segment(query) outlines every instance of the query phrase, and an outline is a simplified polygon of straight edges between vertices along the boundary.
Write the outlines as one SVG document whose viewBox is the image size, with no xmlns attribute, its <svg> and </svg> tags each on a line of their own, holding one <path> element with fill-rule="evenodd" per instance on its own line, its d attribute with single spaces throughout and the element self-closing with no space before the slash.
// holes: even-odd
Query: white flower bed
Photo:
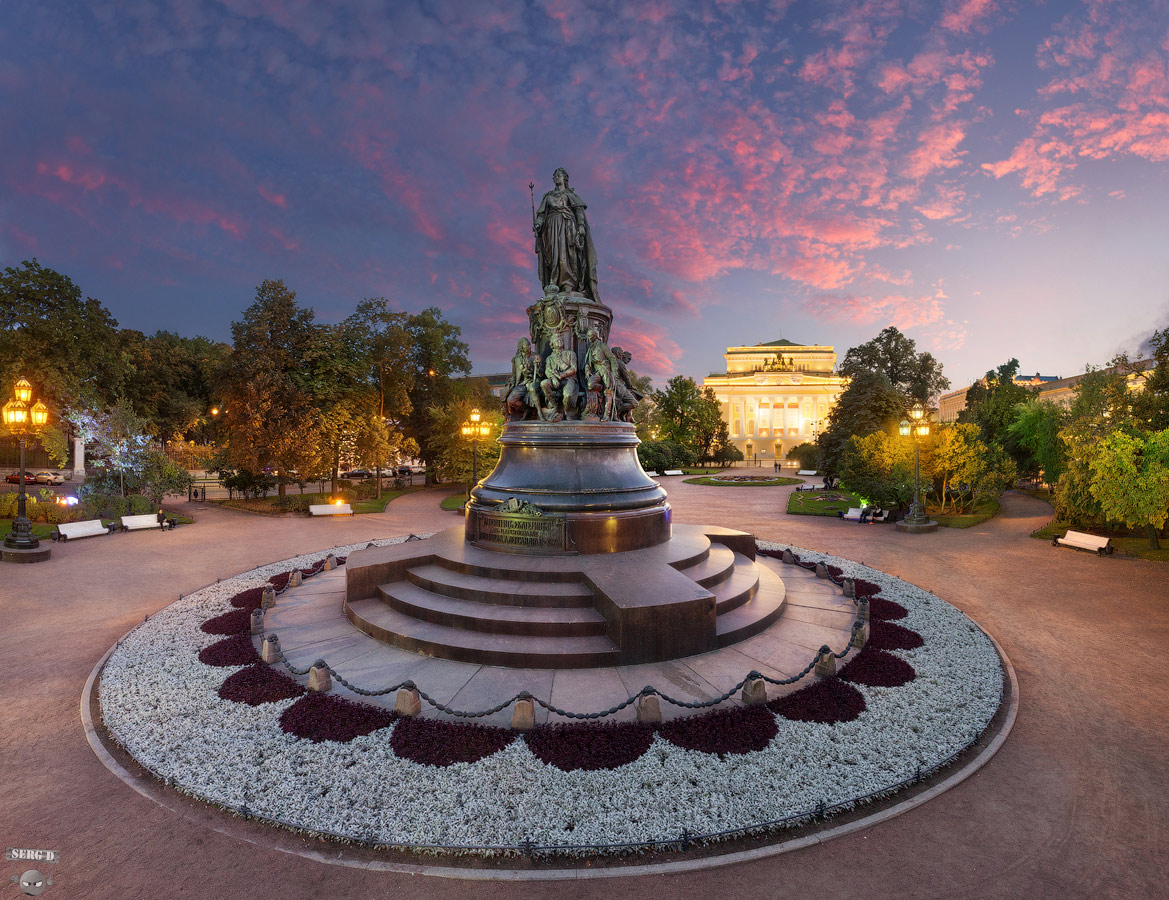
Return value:
<svg viewBox="0 0 1169 900">
<path fill-rule="evenodd" d="M 390 728 L 343 743 L 315 743 L 282 732 L 278 719 L 293 699 L 255 707 L 219 699 L 218 688 L 237 667 L 212 667 L 197 661 L 198 650 L 221 638 L 200 632 L 203 621 L 229 609 L 229 598 L 295 566 L 306 567 L 322 555 L 303 556 L 257 569 L 180 599 L 128 636 L 110 657 L 102 673 L 100 699 L 105 722 L 117 741 L 142 764 L 193 796 L 299 828 L 394 844 L 473 847 L 642 842 L 678 839 L 684 828 L 692 835 L 741 829 L 884 791 L 945 760 L 983 732 L 999 706 L 1004 684 L 1000 664 L 992 643 L 966 616 L 931 593 L 856 563 L 792 547 L 803 560 L 823 561 L 880 585 L 882 596 L 905 606 L 909 614 L 897 623 L 918 632 L 925 641 L 920 649 L 894 652 L 915 667 L 917 679 L 895 689 L 860 686 L 868 707 L 855 721 L 830 725 L 795 722 L 777 716 L 778 734 L 763 751 L 722 757 L 683 749 L 657 736 L 641 759 L 612 770 L 566 772 L 539 760 L 519 737 L 503 750 L 478 762 L 434 768 L 397 757 L 390 748 Z M 338 555 L 366 546 L 336 548 Z"/>
</svg>

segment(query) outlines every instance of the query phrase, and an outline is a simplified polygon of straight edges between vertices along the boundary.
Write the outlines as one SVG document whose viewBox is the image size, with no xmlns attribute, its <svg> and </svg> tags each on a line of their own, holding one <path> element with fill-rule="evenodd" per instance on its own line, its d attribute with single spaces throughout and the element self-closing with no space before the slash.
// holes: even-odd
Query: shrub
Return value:
<svg viewBox="0 0 1169 900">
<path fill-rule="evenodd" d="M 801 469 L 820 469 L 820 451 L 819 447 L 811 443 L 805 442 L 797 445 L 789 450 L 786 456 L 789 460 L 793 459 L 798 461 Z"/>
</svg>

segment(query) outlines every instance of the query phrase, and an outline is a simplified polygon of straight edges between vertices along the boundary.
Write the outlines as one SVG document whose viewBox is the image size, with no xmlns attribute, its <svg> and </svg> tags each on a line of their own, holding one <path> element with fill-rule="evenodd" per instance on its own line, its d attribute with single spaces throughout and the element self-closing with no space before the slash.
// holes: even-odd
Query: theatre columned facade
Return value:
<svg viewBox="0 0 1169 900">
<path fill-rule="evenodd" d="M 783 339 L 753 346 L 728 347 L 725 356 L 726 372 L 710 374 L 702 383 L 714 391 L 718 399 L 733 442 L 747 459 L 756 458 L 770 462 L 777 458 L 783 459 L 791 448 L 801 443 L 813 441 L 815 435 L 826 428 L 828 415 L 847 380 L 835 374 L 836 354 L 832 346 L 796 344 Z"/>
</svg>

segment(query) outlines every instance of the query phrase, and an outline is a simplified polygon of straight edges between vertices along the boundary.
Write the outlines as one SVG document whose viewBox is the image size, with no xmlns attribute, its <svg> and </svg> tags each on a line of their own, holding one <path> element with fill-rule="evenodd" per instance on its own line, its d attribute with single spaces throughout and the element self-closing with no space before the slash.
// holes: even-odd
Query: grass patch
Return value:
<svg viewBox="0 0 1169 900">
<path fill-rule="evenodd" d="M 1161 538 L 1162 548 L 1157 551 L 1149 548 L 1147 535 L 1120 535 L 1106 533 L 1102 536 L 1108 536 L 1116 552 L 1128 556 L 1154 561 L 1169 562 L 1169 547 L 1165 538 Z M 1063 536 L 1070 527 L 1067 523 L 1054 521 L 1032 533 L 1031 537 L 1050 542 L 1055 536 Z M 1074 529 L 1096 534 L 1101 532 L 1096 529 Z"/>
<path fill-rule="evenodd" d="M 33 536 L 44 539 L 49 539 L 57 527 L 54 525 L 36 522 L 30 523 Z M 12 519 L 0 519 L 0 541 L 12 531 Z"/>
<path fill-rule="evenodd" d="M 468 499 L 466 492 L 458 492 L 443 499 L 440 503 L 440 508 L 444 510 L 453 511 L 457 511 L 461 510 Z"/>
<path fill-rule="evenodd" d="M 857 508 L 862 505 L 858 496 L 846 490 L 830 490 L 832 491 L 792 492 L 789 496 L 787 514 L 835 517 L 851 508 Z M 839 499 L 825 499 L 834 497 Z"/>
<path fill-rule="evenodd" d="M 930 513 L 930 517 L 943 527 L 956 528 L 966 528 L 983 523 L 998 514 L 1000 506 L 998 500 L 991 498 L 977 502 L 968 512 L 958 513 Z"/>
<path fill-rule="evenodd" d="M 276 495 L 258 498 L 214 499 L 208 501 L 221 506 L 261 515 L 282 516 L 291 512 L 308 515 L 307 506 L 314 504 L 326 504 L 331 502 L 332 494 L 316 492 L 302 494 L 290 493 L 283 499 Z M 371 498 L 352 501 L 351 506 L 355 514 L 382 513 L 388 503 L 402 495 L 425 489 L 424 485 L 400 490 L 383 490 L 382 499 Z"/>
<path fill-rule="evenodd" d="M 725 487 L 729 486 L 738 487 L 760 487 L 789 485 L 800 483 L 801 479 L 781 477 L 768 478 L 767 480 L 750 482 L 733 480 L 718 480 L 722 478 L 735 478 L 733 475 L 718 475 L 686 479 L 684 483 Z"/>
</svg>

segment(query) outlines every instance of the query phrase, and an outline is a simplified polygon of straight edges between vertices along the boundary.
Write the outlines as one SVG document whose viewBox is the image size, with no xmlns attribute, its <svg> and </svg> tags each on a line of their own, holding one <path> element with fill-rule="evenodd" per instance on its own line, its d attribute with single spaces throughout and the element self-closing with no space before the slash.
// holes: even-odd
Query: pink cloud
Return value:
<svg viewBox="0 0 1169 900">
<path fill-rule="evenodd" d="M 648 374 L 663 377 L 676 373 L 676 361 L 681 355 L 681 348 L 669 338 L 661 327 L 633 316 L 624 315 L 615 319 L 609 342 L 611 346 L 619 346 L 632 354 L 631 367 L 639 374 Z"/>
<path fill-rule="evenodd" d="M 984 26 L 986 18 L 997 9 L 997 3 L 993 0 L 952 0 L 947 4 L 939 23 L 940 27 L 948 31 L 966 33 L 979 26 Z"/>
<path fill-rule="evenodd" d="M 936 322 L 943 318 L 943 295 L 909 297 L 898 294 L 877 298 L 870 296 L 818 294 L 805 301 L 805 309 L 813 315 L 839 321 L 847 321 L 859 324 L 884 326 L 893 325 L 903 330 Z"/>
<path fill-rule="evenodd" d="M 263 185 L 258 185 L 257 188 L 259 195 L 268 202 L 283 209 L 287 208 L 287 201 L 284 194 L 275 192 Z"/>
<path fill-rule="evenodd" d="M 928 126 L 919 136 L 918 145 L 909 155 L 904 171 L 909 178 L 917 180 L 923 179 L 940 169 L 951 168 L 959 165 L 965 152 L 956 149 L 966 136 L 965 128 L 960 122 L 948 121 Z"/>
</svg>

